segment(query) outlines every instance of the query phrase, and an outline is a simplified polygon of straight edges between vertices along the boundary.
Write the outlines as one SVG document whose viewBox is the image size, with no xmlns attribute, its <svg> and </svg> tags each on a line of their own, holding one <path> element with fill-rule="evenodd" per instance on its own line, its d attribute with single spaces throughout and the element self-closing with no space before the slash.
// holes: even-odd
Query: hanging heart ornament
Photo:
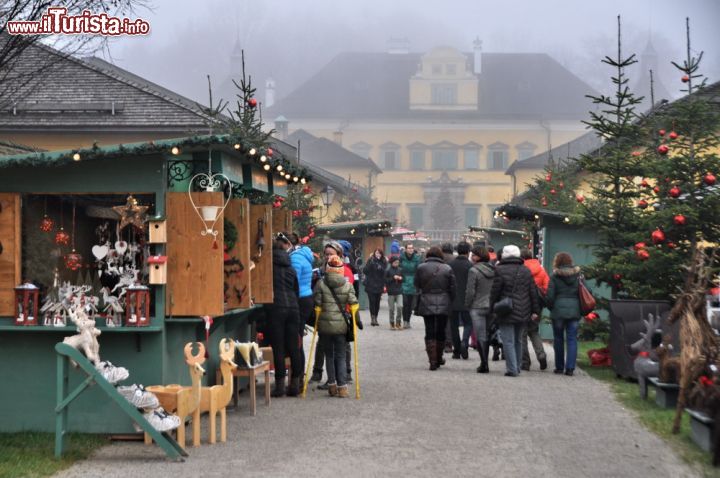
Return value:
<svg viewBox="0 0 720 478">
<path fill-rule="evenodd" d="M 215 230 L 215 226 L 220 219 L 232 196 L 232 186 L 228 177 L 221 173 L 210 175 L 201 173 L 194 176 L 191 180 L 188 187 L 188 195 L 194 210 L 203 223 L 205 229 L 201 233 L 202 236 L 210 235 L 216 237 L 220 231 Z M 228 192 L 227 198 L 222 206 L 216 205 L 205 205 L 199 206 L 194 202 L 192 192 L 193 184 L 197 183 L 198 186 L 208 192 L 223 191 L 223 181 L 227 184 Z"/>
<path fill-rule="evenodd" d="M 92 253 L 95 258 L 99 261 L 106 257 L 109 252 L 109 247 L 106 245 L 96 245 L 92 247 Z"/>
<path fill-rule="evenodd" d="M 119 256 L 121 256 L 126 252 L 128 245 L 129 244 L 125 241 L 116 241 L 114 245 L 116 251 Z"/>
</svg>

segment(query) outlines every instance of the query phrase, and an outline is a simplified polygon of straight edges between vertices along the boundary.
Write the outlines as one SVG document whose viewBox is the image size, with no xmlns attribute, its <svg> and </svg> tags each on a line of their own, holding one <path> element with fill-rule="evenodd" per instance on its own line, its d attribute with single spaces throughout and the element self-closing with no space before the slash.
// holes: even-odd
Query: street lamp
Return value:
<svg viewBox="0 0 720 478">
<path fill-rule="evenodd" d="M 335 190 L 331 186 L 327 185 L 322 191 L 321 189 L 321 195 L 323 203 L 326 209 L 329 209 L 333 202 L 335 194 Z"/>
</svg>

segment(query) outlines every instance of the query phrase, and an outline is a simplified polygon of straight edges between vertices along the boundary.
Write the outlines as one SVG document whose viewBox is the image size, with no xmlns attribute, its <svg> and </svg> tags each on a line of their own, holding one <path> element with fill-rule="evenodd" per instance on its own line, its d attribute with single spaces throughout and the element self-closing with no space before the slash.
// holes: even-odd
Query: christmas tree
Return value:
<svg viewBox="0 0 720 478">
<path fill-rule="evenodd" d="M 546 166 L 543 174 L 535 178 L 534 182 L 530 185 L 525 197 L 527 202 L 531 206 L 550 209 L 570 214 L 578 212 L 578 203 L 582 203 L 585 199 L 583 195 L 576 192 L 579 186 L 578 169 L 577 165 L 574 161 L 570 162 L 556 163 L 552 161 Z"/>
<path fill-rule="evenodd" d="M 283 202 L 282 206 L 291 211 L 293 218 L 293 230 L 300 238 L 302 243 L 309 244 L 313 250 L 315 245 L 320 246 L 320 244 L 315 244 L 315 229 L 317 222 L 314 212 L 317 206 L 319 197 L 310 185 L 291 185 L 288 189 L 288 193 L 287 200 Z"/>
<path fill-rule="evenodd" d="M 587 276 L 612 287 L 612 297 L 616 299 L 619 289 L 618 276 L 622 277 L 628 266 L 627 254 L 631 252 L 639 228 L 641 210 L 634 205 L 641 195 L 635 180 L 636 176 L 642 176 L 644 164 L 642 156 L 637 150 L 642 137 L 641 119 L 634 109 L 642 101 L 629 90 L 625 69 L 637 62 L 634 55 L 623 57 L 621 37 L 621 21 L 618 15 L 618 25 L 617 58 L 606 57 L 601 61 L 616 70 L 611 79 L 616 88 L 613 95 L 588 96 L 600 109 L 590 113 L 591 119 L 586 122 L 605 142 L 598 152 L 590 155 L 583 155 L 578 163 L 589 176 L 591 192 L 582 202 L 583 226 L 598 233 L 598 241 L 592 247 L 596 260 L 586 270 Z"/>
<path fill-rule="evenodd" d="M 433 204 L 431 209 L 430 216 L 434 230 L 439 230 L 450 231 L 456 229 L 460 220 L 456 213 L 456 208 L 452 200 L 447 184 L 441 183 L 441 187 L 437 199 Z"/>
<path fill-rule="evenodd" d="M 333 218 L 333 222 L 340 222 L 370 220 L 385 219 L 385 214 L 383 209 L 372 196 L 372 187 L 361 192 L 360 188 L 356 185 L 350 186 L 348 194 L 342 197 L 340 201 L 340 212 Z"/>
</svg>

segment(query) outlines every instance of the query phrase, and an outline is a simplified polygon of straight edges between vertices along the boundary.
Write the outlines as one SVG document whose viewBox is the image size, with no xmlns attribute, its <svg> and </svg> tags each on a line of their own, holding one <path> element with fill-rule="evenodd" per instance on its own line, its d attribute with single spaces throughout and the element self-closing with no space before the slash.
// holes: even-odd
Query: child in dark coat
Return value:
<svg viewBox="0 0 720 478">
<path fill-rule="evenodd" d="M 390 326 L 392 330 L 402 330 L 403 304 L 402 290 L 403 276 L 400 266 L 400 258 L 396 256 L 392 256 L 390 262 L 390 266 L 385 274 L 385 282 L 388 296 L 389 316 Z"/>
</svg>

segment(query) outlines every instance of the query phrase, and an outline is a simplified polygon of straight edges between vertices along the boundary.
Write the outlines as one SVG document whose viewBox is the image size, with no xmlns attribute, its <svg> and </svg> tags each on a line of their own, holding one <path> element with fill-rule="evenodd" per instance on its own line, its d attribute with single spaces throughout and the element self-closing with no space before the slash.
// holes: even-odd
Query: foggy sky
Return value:
<svg viewBox="0 0 720 478">
<path fill-rule="evenodd" d="M 277 97 L 284 97 L 342 51 L 386 51 L 389 37 L 407 37 L 412 52 L 424 52 L 435 46 L 448 45 L 469 52 L 476 36 L 482 40 L 484 52 L 533 52 L 548 53 L 600 92 L 609 92 L 611 68 L 600 65 L 601 58 L 616 52 L 616 15 L 622 15 L 624 51 L 641 54 L 650 38 L 657 53 L 660 67 L 656 75 L 671 93 L 679 95 L 681 73 L 670 66 L 670 60 L 681 61 L 685 59 L 685 17 L 690 16 L 693 54 L 705 50 L 702 72 L 713 82 L 720 80 L 720 0 L 608 0 L 591 2 L 584 0 L 447 0 L 443 2 L 422 0 L 231 0 L 154 0 L 154 10 L 137 13 L 151 22 L 151 36 L 120 39 L 112 42 L 104 57 L 121 67 L 203 103 L 207 103 L 207 74 L 211 74 L 216 91 L 231 74 L 230 54 L 238 38 L 246 54 L 247 72 L 253 76 L 254 85 L 261 90 L 266 78 L 272 76 L 277 84 Z M 637 65 L 627 70 L 631 80 L 641 75 Z"/>
</svg>

